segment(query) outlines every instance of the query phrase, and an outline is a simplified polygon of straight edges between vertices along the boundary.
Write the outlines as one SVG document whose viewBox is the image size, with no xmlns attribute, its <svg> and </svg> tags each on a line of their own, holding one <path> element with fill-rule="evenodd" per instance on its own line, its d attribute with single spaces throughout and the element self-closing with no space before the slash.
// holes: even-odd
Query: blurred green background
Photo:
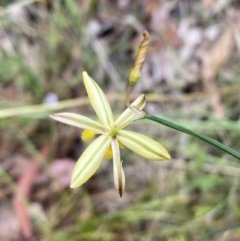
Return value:
<svg viewBox="0 0 240 241">
<path fill-rule="evenodd" d="M 181 133 L 145 120 L 138 121 L 127 128 L 152 137 L 168 149 L 172 157 L 171 161 L 153 162 L 141 158 L 125 148 L 121 152 L 126 178 L 126 191 L 121 199 L 113 185 L 112 161 L 104 161 L 95 175 L 79 189 L 70 190 L 69 183 L 73 166 L 87 145 L 80 140 L 81 130 L 50 120 L 49 114 L 65 110 L 96 118 L 88 100 L 82 81 L 82 71 L 86 71 L 101 87 L 108 97 L 116 117 L 126 107 L 124 102 L 128 76 L 145 28 L 152 38 L 142 72 L 141 79 L 134 89 L 132 98 L 146 92 L 148 101 L 146 111 L 211 137 L 236 150 L 240 151 L 240 86 L 239 82 L 240 66 L 240 1 L 202 0 L 195 1 L 181 0 L 94 0 L 30 0 L 8 1 L 0 0 L 0 6 L 0 228 L 0 240 L 79 241 L 83 240 L 122 241 L 164 241 L 213 240 L 236 241 L 240 239 L 240 164 L 238 160 L 207 144 Z"/>
</svg>

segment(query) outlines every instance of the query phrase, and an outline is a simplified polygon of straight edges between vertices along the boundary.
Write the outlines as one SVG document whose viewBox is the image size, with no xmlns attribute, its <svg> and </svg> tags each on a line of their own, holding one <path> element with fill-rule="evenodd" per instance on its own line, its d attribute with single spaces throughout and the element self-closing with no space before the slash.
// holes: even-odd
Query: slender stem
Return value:
<svg viewBox="0 0 240 241">
<path fill-rule="evenodd" d="M 133 88 L 132 86 L 128 86 L 126 94 L 126 103 L 127 107 L 130 107 L 130 103 L 129 99 L 131 91 Z"/>
<path fill-rule="evenodd" d="M 186 128 L 168 121 L 164 119 L 146 113 L 145 118 L 150 120 L 161 124 L 167 126 L 171 128 L 182 132 L 189 135 L 193 136 L 202 140 L 214 146 L 231 155 L 240 160 L 240 153 L 239 153 L 232 149 L 213 139 L 204 135 L 198 133 L 194 131 L 192 131 Z"/>
</svg>

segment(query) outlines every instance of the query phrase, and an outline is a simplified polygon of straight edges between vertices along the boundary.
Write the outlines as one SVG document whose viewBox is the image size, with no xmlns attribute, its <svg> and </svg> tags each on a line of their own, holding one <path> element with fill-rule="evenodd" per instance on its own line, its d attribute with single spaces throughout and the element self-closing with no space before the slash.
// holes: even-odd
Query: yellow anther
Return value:
<svg viewBox="0 0 240 241">
<path fill-rule="evenodd" d="M 118 140 L 119 147 L 120 149 L 124 149 L 124 145 L 119 141 Z"/>
<path fill-rule="evenodd" d="M 107 150 L 104 156 L 104 158 L 109 160 L 112 159 L 113 156 L 112 149 L 111 145 L 110 145 Z M 118 140 L 119 147 L 120 149 L 124 149 L 124 145 L 119 141 Z"/>
<path fill-rule="evenodd" d="M 107 150 L 104 156 L 104 158 L 109 160 L 112 159 L 113 155 L 111 145 L 110 145 Z"/>
<path fill-rule="evenodd" d="M 94 131 L 88 130 L 84 130 L 81 135 L 81 139 L 85 142 L 89 142 L 90 141 L 94 138 L 96 133 Z"/>
</svg>

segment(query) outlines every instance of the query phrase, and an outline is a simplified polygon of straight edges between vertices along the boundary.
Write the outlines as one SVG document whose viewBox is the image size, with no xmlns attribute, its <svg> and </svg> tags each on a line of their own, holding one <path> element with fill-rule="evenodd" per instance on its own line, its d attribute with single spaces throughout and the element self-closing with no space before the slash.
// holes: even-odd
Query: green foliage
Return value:
<svg viewBox="0 0 240 241">
<path fill-rule="evenodd" d="M 223 182 L 222 178 L 218 175 L 214 174 L 204 175 L 203 174 L 200 176 L 195 177 L 192 181 L 192 187 L 195 188 L 199 188 L 204 192 L 209 192 L 213 190 L 215 188 L 221 188 L 221 184 L 223 184 Z"/>
</svg>

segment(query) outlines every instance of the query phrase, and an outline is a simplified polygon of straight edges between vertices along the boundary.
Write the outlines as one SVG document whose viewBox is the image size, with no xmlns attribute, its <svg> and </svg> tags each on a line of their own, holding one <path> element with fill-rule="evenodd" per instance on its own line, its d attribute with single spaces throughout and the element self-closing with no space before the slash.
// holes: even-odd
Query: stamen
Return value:
<svg viewBox="0 0 240 241">
<path fill-rule="evenodd" d="M 96 134 L 94 131 L 88 130 L 84 130 L 81 135 L 81 139 L 85 142 L 88 142 L 92 140 Z"/>
<path fill-rule="evenodd" d="M 119 147 L 120 149 L 124 149 L 124 145 L 119 141 L 118 140 Z"/>
<path fill-rule="evenodd" d="M 104 158 L 109 160 L 112 159 L 113 155 L 111 145 L 110 145 L 107 150 L 104 156 Z"/>
<path fill-rule="evenodd" d="M 104 156 L 104 158 L 108 160 L 112 159 L 113 155 L 111 145 L 110 145 L 107 150 Z M 119 147 L 120 149 L 124 149 L 124 145 L 119 141 L 118 140 Z"/>
</svg>

